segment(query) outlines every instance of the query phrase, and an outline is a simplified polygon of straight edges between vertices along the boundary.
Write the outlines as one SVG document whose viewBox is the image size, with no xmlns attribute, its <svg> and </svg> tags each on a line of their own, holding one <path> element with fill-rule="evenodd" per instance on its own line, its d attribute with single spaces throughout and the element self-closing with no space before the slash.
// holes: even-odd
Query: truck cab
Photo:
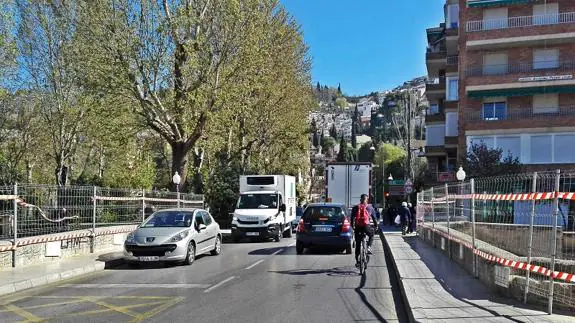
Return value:
<svg viewBox="0 0 575 323">
<path fill-rule="evenodd" d="M 242 175 L 240 178 L 240 193 L 232 219 L 232 238 L 235 242 L 239 242 L 242 238 L 265 239 L 273 239 L 278 242 L 284 237 L 292 237 L 291 223 L 295 218 L 295 177 L 284 175 Z"/>
</svg>

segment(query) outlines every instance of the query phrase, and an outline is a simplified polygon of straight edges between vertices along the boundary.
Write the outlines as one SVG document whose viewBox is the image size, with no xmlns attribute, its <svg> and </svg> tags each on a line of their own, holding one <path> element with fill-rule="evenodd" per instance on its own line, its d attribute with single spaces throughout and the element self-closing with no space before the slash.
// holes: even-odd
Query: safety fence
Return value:
<svg viewBox="0 0 575 323">
<path fill-rule="evenodd" d="M 115 231 L 105 229 L 105 227 L 115 227 L 138 224 L 155 211 L 168 208 L 185 207 L 204 208 L 204 197 L 200 195 L 188 194 L 163 191 L 150 191 L 139 189 L 121 189 L 86 186 L 59 186 L 20 184 L 17 185 L 0 187 L 0 244 L 5 246 L 10 244 L 16 245 L 18 240 L 35 237 L 61 233 L 62 240 L 67 238 L 66 232 L 82 230 L 87 230 L 104 234 Z"/>
<path fill-rule="evenodd" d="M 553 171 L 473 179 L 434 187 L 418 193 L 417 219 L 419 229 L 428 229 L 446 239 L 455 242 L 471 250 L 474 256 L 473 263 L 474 273 L 477 277 L 477 261 L 481 260 L 511 269 L 514 277 L 519 276 L 524 283 L 523 296 L 525 303 L 529 296 L 548 298 L 548 312 L 552 313 L 553 301 L 569 307 L 575 307 L 575 171 L 558 171 Z"/>
</svg>

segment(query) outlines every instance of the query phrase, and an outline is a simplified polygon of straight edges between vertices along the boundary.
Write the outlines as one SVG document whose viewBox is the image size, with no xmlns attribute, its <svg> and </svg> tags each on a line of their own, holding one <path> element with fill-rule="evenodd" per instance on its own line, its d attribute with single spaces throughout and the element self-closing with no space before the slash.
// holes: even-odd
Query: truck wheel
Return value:
<svg viewBox="0 0 575 323">
<path fill-rule="evenodd" d="M 304 250 L 304 246 L 303 245 L 300 241 L 296 241 L 296 253 L 299 255 L 303 254 Z"/>
<path fill-rule="evenodd" d="M 283 236 L 283 226 L 280 225 L 278 229 L 277 235 L 274 238 L 275 242 L 280 242 Z"/>
</svg>

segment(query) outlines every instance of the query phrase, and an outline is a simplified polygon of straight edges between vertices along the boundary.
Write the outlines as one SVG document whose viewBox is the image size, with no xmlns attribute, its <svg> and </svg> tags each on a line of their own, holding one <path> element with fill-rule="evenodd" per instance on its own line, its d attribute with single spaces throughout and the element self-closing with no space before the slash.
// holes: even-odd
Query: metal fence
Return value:
<svg viewBox="0 0 575 323">
<path fill-rule="evenodd" d="M 28 237 L 109 226 L 139 224 L 148 216 L 155 211 L 168 208 L 183 207 L 204 208 L 204 197 L 200 195 L 177 193 L 165 191 L 148 191 L 140 189 L 118 189 L 87 186 L 66 186 L 62 187 L 45 185 L 18 184 L 18 185 L 0 187 L 0 239 L 14 242 L 18 239 Z"/>
<path fill-rule="evenodd" d="M 481 259 L 510 269 L 513 276 L 523 285 L 524 301 L 530 296 L 547 298 L 550 314 L 554 301 L 568 307 L 575 307 L 575 171 L 559 171 L 553 171 L 474 179 L 434 187 L 418 194 L 418 230 L 427 229 L 437 233 L 448 240 L 455 241 L 473 251 L 473 272 L 477 277 L 477 262 Z M 451 242 L 444 247 L 451 256 Z"/>
</svg>

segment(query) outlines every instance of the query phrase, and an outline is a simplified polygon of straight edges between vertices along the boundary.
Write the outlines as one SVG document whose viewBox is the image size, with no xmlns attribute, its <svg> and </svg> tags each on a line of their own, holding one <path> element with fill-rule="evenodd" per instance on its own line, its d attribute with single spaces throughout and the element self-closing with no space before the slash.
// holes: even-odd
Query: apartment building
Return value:
<svg viewBox="0 0 575 323">
<path fill-rule="evenodd" d="M 426 58 L 429 79 L 426 88 L 430 106 L 426 116 L 426 154 L 432 171 L 440 182 L 454 179 L 454 172 L 470 146 L 474 143 L 484 142 L 489 147 L 501 148 L 505 155 L 511 154 L 532 169 L 548 169 L 575 163 L 575 150 L 568 145 L 575 142 L 575 0 L 448 0 L 444 6 L 445 22 L 434 28 L 427 29 L 428 47 Z"/>
</svg>

